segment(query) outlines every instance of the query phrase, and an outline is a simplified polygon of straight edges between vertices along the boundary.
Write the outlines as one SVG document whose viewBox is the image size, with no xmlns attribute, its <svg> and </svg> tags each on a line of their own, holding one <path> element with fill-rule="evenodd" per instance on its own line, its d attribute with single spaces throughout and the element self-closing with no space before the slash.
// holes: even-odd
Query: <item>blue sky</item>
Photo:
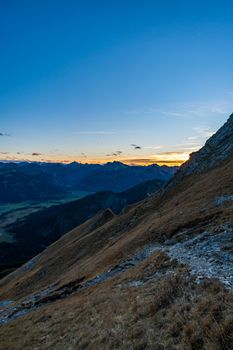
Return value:
<svg viewBox="0 0 233 350">
<path fill-rule="evenodd" d="M 0 2 L 0 136 L 0 159 L 13 159 L 98 162 L 122 160 L 127 163 L 148 164 L 154 162 L 169 164 L 187 159 L 189 153 L 200 148 L 208 137 L 222 125 L 233 110 L 233 44 L 233 1 L 181 1 L 175 0 L 107 1 L 29 0 Z"/>
</svg>

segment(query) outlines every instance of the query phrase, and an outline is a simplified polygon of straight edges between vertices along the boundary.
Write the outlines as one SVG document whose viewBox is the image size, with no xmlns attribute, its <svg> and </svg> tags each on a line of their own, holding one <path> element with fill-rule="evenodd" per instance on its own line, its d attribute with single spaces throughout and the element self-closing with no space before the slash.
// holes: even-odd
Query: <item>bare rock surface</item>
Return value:
<svg viewBox="0 0 233 350">
<path fill-rule="evenodd" d="M 227 159 L 233 155 L 233 114 L 231 114 L 229 118 L 225 124 L 211 137 L 207 141 L 203 147 L 197 152 L 192 153 L 189 160 L 183 164 L 176 174 L 170 181 L 166 187 L 165 193 L 171 188 L 175 187 L 177 183 L 181 182 L 186 176 L 205 172 L 218 166 L 222 162 Z"/>
<path fill-rule="evenodd" d="M 216 205 L 222 205 L 227 202 L 232 202 L 233 200 L 233 195 L 223 195 L 218 197 L 217 197 L 215 201 Z"/>
</svg>

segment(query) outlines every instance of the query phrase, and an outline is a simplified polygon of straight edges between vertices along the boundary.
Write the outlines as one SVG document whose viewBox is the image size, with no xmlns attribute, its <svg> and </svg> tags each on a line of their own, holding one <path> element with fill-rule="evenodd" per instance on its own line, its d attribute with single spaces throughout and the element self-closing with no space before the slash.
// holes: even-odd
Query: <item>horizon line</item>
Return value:
<svg viewBox="0 0 233 350">
<path fill-rule="evenodd" d="M 120 160 L 116 160 L 104 162 L 99 161 L 89 162 L 80 161 L 74 160 L 43 160 L 15 159 L 0 159 L 1 164 L 2 163 L 37 163 L 60 164 L 69 165 L 73 163 L 75 163 L 85 165 L 105 165 L 111 163 L 119 163 L 123 164 L 127 166 L 150 166 L 152 165 L 172 167 L 177 166 L 179 167 L 186 162 L 183 160 L 179 160 L 175 161 L 171 160 L 167 160 L 154 162 L 154 161 L 147 159 L 149 160 L 142 159 L 141 161 L 137 158 L 138 159 Z"/>
</svg>

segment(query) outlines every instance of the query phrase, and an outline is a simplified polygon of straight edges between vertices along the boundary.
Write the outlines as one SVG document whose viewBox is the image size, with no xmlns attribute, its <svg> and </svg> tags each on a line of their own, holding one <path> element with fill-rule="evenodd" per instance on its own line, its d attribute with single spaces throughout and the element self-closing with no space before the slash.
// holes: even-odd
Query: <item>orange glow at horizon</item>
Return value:
<svg viewBox="0 0 233 350">
<path fill-rule="evenodd" d="M 12 161 L 27 161 L 48 162 L 63 163 L 67 164 L 75 161 L 83 164 L 87 163 L 92 164 L 104 164 L 108 162 L 118 161 L 128 165 L 142 165 L 142 166 L 154 164 L 172 166 L 179 166 L 189 159 L 189 153 L 183 152 L 165 152 L 143 157 L 129 157 L 125 158 L 121 157 L 88 157 L 66 156 L 61 156 L 51 155 L 39 154 L 35 156 L 29 155 L 24 156 L 22 155 L 6 155 L 0 158 L 3 160 Z"/>
</svg>

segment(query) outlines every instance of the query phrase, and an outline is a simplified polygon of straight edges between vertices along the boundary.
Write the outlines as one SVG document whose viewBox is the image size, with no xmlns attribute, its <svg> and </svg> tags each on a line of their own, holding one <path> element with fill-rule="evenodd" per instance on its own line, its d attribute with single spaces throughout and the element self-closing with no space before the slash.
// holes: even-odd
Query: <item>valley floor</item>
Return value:
<svg viewBox="0 0 233 350">
<path fill-rule="evenodd" d="M 75 200 L 80 199 L 86 196 L 91 194 L 91 192 L 77 191 L 73 191 L 68 193 L 63 197 L 55 199 L 51 199 L 38 201 L 23 201 L 19 203 L 0 203 L 0 243 L 7 242 L 13 242 L 14 238 L 11 233 L 7 231 L 7 226 L 13 224 L 19 220 L 21 220 L 27 216 L 43 209 L 48 208 L 52 206 L 66 203 Z"/>
</svg>

